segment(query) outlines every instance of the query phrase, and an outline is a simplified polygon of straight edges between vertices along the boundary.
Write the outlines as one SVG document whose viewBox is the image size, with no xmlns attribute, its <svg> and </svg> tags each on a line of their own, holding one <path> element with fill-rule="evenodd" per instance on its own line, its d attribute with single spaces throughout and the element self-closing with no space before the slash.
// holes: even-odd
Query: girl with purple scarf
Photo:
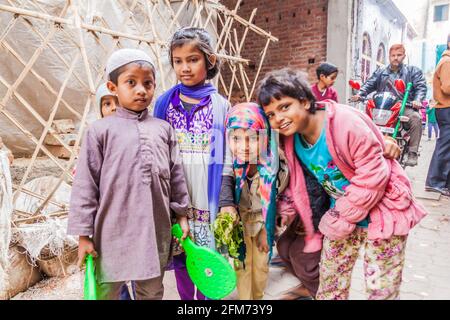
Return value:
<svg viewBox="0 0 450 320">
<path fill-rule="evenodd" d="M 171 41 L 169 49 L 170 61 L 180 83 L 176 85 L 163 94 L 155 103 L 154 116 L 170 123 L 176 132 L 178 142 L 191 201 L 188 216 L 191 232 L 196 244 L 215 249 L 214 238 L 210 230 L 210 224 L 214 222 L 217 213 L 225 153 L 224 122 L 229 105 L 228 101 L 218 94 L 217 89 L 211 84 L 205 82 L 216 76 L 219 71 L 219 61 L 213 50 L 210 36 L 204 29 L 196 28 L 182 28 L 175 33 Z M 195 295 L 195 287 L 187 272 L 185 254 L 178 249 L 174 254 L 173 262 L 179 295 L 182 300 L 193 300 L 196 295 L 197 300 L 205 300 L 204 295 L 198 291 Z"/>
</svg>

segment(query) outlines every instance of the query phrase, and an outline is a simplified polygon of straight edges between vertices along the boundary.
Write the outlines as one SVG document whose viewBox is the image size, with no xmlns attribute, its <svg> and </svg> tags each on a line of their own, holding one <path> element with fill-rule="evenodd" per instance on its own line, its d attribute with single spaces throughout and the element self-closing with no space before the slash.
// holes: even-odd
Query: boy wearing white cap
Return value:
<svg viewBox="0 0 450 320">
<path fill-rule="evenodd" d="M 150 116 L 147 107 L 151 103 L 155 89 L 155 70 L 151 60 L 145 52 L 133 49 L 122 49 L 113 53 L 107 62 L 106 71 L 109 79 L 107 86 L 110 92 L 118 97 L 117 113 L 94 122 L 88 129 L 81 150 L 72 191 L 68 227 L 68 234 L 79 236 L 79 265 L 83 263 L 86 254 L 91 254 L 95 257 L 99 299 L 118 299 L 120 288 L 126 281 L 134 280 L 136 287 L 136 299 L 162 299 L 164 270 L 169 260 L 171 244 L 171 219 L 173 214 L 182 227 L 185 238 L 189 232 L 186 216 L 189 200 L 183 169 L 180 161 L 173 129 L 168 123 Z"/>
</svg>

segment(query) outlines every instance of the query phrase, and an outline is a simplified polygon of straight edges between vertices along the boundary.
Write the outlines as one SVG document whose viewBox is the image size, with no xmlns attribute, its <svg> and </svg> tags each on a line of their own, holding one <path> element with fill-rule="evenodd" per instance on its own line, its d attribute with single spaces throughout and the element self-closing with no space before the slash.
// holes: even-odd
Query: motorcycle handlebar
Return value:
<svg viewBox="0 0 450 320">
<path fill-rule="evenodd" d="M 360 98 L 359 100 L 355 101 L 354 102 L 351 98 L 347 100 L 347 102 L 354 103 L 358 103 L 362 102 L 364 103 L 368 101 L 369 100 L 371 99 L 365 98 Z"/>
</svg>

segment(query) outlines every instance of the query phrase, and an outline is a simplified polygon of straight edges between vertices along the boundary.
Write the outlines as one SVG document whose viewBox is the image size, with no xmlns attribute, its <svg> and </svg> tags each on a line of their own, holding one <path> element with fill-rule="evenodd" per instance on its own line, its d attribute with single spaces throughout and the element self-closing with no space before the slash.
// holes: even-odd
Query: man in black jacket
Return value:
<svg viewBox="0 0 450 320">
<path fill-rule="evenodd" d="M 402 79 L 405 83 L 412 82 L 413 85 L 409 95 L 404 115 L 410 118 L 408 123 L 410 139 L 408 158 L 405 164 L 409 166 L 413 166 L 417 165 L 418 155 L 418 150 L 422 133 L 422 127 L 421 118 L 419 111 L 423 101 L 426 97 L 427 89 L 425 78 L 421 70 L 417 67 L 404 65 L 403 61 L 406 57 L 404 45 L 400 44 L 396 44 L 390 48 L 389 55 L 390 65 L 385 68 L 376 70 L 373 74 L 364 84 L 356 96 L 351 97 L 352 101 L 358 101 L 373 92 L 383 92 L 387 91 L 397 95 L 399 99 L 403 100 L 403 93 L 398 92 L 395 87 L 394 83 L 396 79 Z"/>
</svg>

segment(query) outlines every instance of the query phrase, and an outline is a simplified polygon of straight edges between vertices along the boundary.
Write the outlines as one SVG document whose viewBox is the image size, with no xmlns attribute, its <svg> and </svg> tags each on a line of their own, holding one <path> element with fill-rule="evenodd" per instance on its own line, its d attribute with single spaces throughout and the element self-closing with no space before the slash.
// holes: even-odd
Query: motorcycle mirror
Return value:
<svg viewBox="0 0 450 320">
<path fill-rule="evenodd" d="M 356 90 L 360 90 L 361 87 L 359 83 L 355 81 L 351 80 L 349 81 L 349 85 L 350 85 L 352 89 Z"/>
<path fill-rule="evenodd" d="M 400 79 L 396 79 L 398 80 L 395 80 L 395 86 L 398 91 L 402 93 L 404 93 L 406 89 L 406 86 L 404 81 Z"/>
</svg>

